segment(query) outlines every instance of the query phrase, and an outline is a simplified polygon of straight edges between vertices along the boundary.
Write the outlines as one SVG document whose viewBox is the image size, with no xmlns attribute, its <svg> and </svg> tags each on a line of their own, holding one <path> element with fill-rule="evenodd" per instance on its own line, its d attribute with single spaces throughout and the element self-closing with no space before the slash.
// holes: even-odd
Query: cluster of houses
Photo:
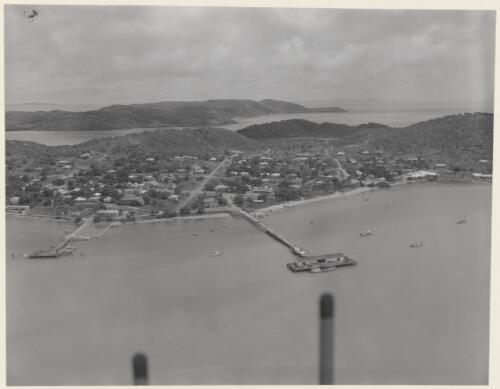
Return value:
<svg viewBox="0 0 500 389">
<path fill-rule="evenodd" d="M 325 148 L 312 151 L 283 154 L 276 150 L 248 156 L 236 153 L 231 156 L 231 162 L 225 173 L 226 179 L 203 193 L 200 199 L 204 208 L 212 209 L 225 206 L 237 193 L 242 194 L 245 200 L 251 203 L 283 201 L 281 194 L 285 189 L 303 195 L 313 195 L 318 191 L 332 192 L 346 187 L 369 186 L 385 187 L 395 177 L 405 177 L 409 180 L 428 179 L 436 178 L 439 173 L 450 170 L 446 163 L 435 163 L 432 167 L 420 156 L 406 156 L 388 160 L 382 151 L 361 150 L 356 152 L 332 150 L 328 153 Z M 159 202 L 175 205 L 190 193 L 223 156 L 209 156 L 203 159 L 193 156 L 183 155 L 163 160 L 148 155 L 138 159 L 129 158 L 126 170 L 123 164 L 105 157 L 98 160 L 95 153 L 86 152 L 71 160 L 59 159 L 52 168 L 38 167 L 34 169 L 39 175 L 28 179 L 26 187 L 37 184 L 45 199 L 49 199 L 52 207 L 63 204 L 69 207 L 72 215 L 96 214 L 108 209 L 115 219 L 116 205 L 135 207 L 153 206 Z M 30 206 L 41 205 L 28 203 L 18 195 L 9 195 L 8 199 L 9 213 L 27 213 Z M 492 174 L 472 173 L 472 178 L 491 180 Z M 90 170 L 90 166 L 98 161 L 99 173 Z M 480 159 L 479 165 L 490 166 L 492 162 Z M 42 169 L 46 177 L 42 180 Z M 51 197 L 46 197 L 47 190 Z"/>
<path fill-rule="evenodd" d="M 16 194 L 8 197 L 7 204 L 14 207 L 23 206 L 54 208 L 65 205 L 65 213 L 73 215 L 85 215 L 96 212 L 110 205 L 119 205 L 139 207 L 145 206 L 148 198 L 157 198 L 175 205 L 182 198 L 188 195 L 189 188 L 196 185 L 217 161 L 217 157 L 210 157 L 206 160 L 200 160 L 196 157 L 190 156 L 177 156 L 167 161 L 161 161 L 168 164 L 168 169 L 157 170 L 153 168 L 146 172 L 148 164 L 158 160 L 152 157 L 147 157 L 143 160 L 140 173 L 131 168 L 130 174 L 124 178 L 119 166 L 115 166 L 113 161 L 103 158 L 94 166 L 99 166 L 99 173 L 92 172 L 89 164 L 94 162 L 95 154 L 88 152 L 70 160 L 59 160 L 51 167 L 38 167 L 34 170 L 36 175 L 30 175 L 23 186 L 22 191 L 30 191 L 31 197 Z M 34 187 L 38 188 L 40 195 L 33 195 Z M 39 199 L 44 199 L 44 204 L 40 203 Z M 121 173 L 120 180 L 115 179 Z M 11 207 L 10 212 L 16 212 Z"/>
</svg>

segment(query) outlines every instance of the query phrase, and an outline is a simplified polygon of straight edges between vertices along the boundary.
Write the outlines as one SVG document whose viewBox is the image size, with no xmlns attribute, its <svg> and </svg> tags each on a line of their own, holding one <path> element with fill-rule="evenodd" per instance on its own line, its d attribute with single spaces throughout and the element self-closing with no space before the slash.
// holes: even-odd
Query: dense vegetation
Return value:
<svg viewBox="0 0 500 389">
<path fill-rule="evenodd" d="M 8 160 L 12 158 L 25 159 L 31 159 L 35 166 L 52 165 L 59 159 L 76 157 L 85 152 L 92 151 L 106 153 L 112 156 L 118 156 L 138 150 L 142 155 L 154 155 L 160 157 L 172 157 L 178 155 L 204 156 L 229 150 L 249 150 L 256 147 L 256 142 L 232 131 L 218 128 L 189 128 L 187 129 L 163 129 L 108 138 L 95 139 L 81 144 L 69 146 L 47 146 L 33 142 L 19 141 L 6 141 L 6 155 Z"/>
<path fill-rule="evenodd" d="M 480 113 L 452 115 L 415 124 L 405 128 L 390 129 L 380 132 L 374 132 L 369 141 L 369 145 L 377 149 L 383 149 L 400 154 L 425 154 L 436 153 L 442 157 L 466 162 L 470 160 L 485 159 L 491 160 L 493 156 L 493 115 Z"/>
<path fill-rule="evenodd" d="M 364 124 L 357 126 L 352 126 L 344 124 L 330 123 L 318 123 L 300 119 L 294 119 L 253 125 L 237 131 L 250 138 L 255 139 L 289 138 L 294 137 L 315 137 L 336 138 L 348 136 L 368 129 L 381 128 L 387 128 L 387 126 L 375 123 Z"/>
<path fill-rule="evenodd" d="M 54 130 L 67 131 L 90 130 L 102 130 L 136 128 L 147 128 L 177 126 L 209 126 L 233 123 L 233 119 L 237 117 L 249 117 L 277 113 L 330 112 L 342 112 L 343 110 L 337 107 L 325 108 L 308 108 L 297 104 L 274 100 L 263 100 L 258 102 L 250 100 L 210 100 L 201 102 L 162 102 L 145 104 L 115 105 L 104 107 L 98 110 L 82 112 L 69 112 L 57 110 L 47 112 L 41 111 L 34 112 L 16 111 L 7 111 L 6 116 L 6 130 Z"/>
<path fill-rule="evenodd" d="M 186 155 L 199 156 L 221 152 L 228 149 L 247 150 L 254 148 L 256 145 L 255 141 L 229 130 L 218 128 L 197 128 L 175 129 L 171 128 L 169 129 L 161 129 L 111 138 L 98 139 L 85 142 L 80 146 L 99 152 L 105 152 L 114 155 L 123 153 L 127 153 L 132 149 L 139 149 L 147 154 L 165 157 L 170 157 L 178 155 Z"/>
<path fill-rule="evenodd" d="M 493 115 L 485 113 L 466 113 L 443 117 L 422 122 L 403 128 L 394 128 L 375 123 L 368 123 L 357 126 L 329 123 L 318 124 L 305 120 L 288 120 L 249 126 L 237 132 L 256 140 L 275 143 L 284 141 L 291 142 L 295 139 L 302 138 L 332 138 L 330 143 L 340 147 L 348 145 L 359 145 L 366 149 L 383 150 L 393 156 L 406 154 L 433 155 L 444 162 L 460 162 L 466 165 L 476 164 L 479 159 L 493 160 Z"/>
</svg>

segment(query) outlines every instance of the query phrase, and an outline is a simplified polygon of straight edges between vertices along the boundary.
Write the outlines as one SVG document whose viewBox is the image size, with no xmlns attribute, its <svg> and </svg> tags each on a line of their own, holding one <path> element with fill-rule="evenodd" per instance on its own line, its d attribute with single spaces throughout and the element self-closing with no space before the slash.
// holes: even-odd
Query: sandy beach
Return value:
<svg viewBox="0 0 500 389">
<path fill-rule="evenodd" d="M 260 215 L 282 209 L 289 208 L 306 204 L 315 202 L 339 198 L 363 193 L 375 190 L 375 188 L 365 187 L 360 187 L 347 192 L 338 192 L 327 195 L 301 200 L 293 201 L 285 203 L 278 204 L 257 210 L 254 212 L 256 215 Z"/>
<path fill-rule="evenodd" d="M 361 194 L 367 192 L 371 192 L 380 189 L 375 187 L 361 187 L 349 191 L 343 192 L 338 192 L 327 195 L 306 199 L 288 202 L 274 205 L 264 208 L 259 209 L 254 212 L 256 215 L 260 215 L 282 209 L 289 208 L 302 205 L 316 202 L 321 201 L 334 199 L 349 196 Z M 398 185 L 408 183 L 405 181 L 400 181 L 391 183 L 391 187 Z"/>
</svg>

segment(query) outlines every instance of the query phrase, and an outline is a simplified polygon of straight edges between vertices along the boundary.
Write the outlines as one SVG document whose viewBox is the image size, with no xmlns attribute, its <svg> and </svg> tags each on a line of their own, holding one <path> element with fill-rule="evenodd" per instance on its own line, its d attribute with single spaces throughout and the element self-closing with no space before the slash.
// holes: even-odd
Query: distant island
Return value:
<svg viewBox="0 0 500 389">
<path fill-rule="evenodd" d="M 235 123 L 235 118 L 253 117 L 271 114 L 288 113 L 347 112 L 343 109 L 338 107 L 328 107 L 310 108 L 294 103 L 276 100 L 267 99 L 259 101 L 229 99 L 231 100 L 214 100 L 185 102 L 179 101 L 170 101 L 144 104 L 114 105 L 108 106 L 95 110 L 80 112 L 72 112 L 59 110 L 30 112 L 26 111 L 6 111 L 6 131 L 70 131 L 93 130 L 111 130 L 137 128 L 217 126 Z"/>
</svg>

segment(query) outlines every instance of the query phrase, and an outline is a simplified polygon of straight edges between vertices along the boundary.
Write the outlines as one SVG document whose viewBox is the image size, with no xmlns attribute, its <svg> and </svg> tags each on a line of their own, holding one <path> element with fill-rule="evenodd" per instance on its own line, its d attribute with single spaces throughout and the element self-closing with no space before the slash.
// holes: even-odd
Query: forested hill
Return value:
<svg viewBox="0 0 500 389">
<path fill-rule="evenodd" d="M 410 154 L 421 154 L 438 153 L 455 160 L 474 159 L 478 158 L 491 160 L 493 156 L 493 114 L 483 113 L 467 113 L 463 114 L 452 115 L 422 122 L 403 128 L 392 128 L 385 131 L 373 131 L 368 143 L 372 147 L 376 149 L 381 148 L 399 153 Z"/>
<path fill-rule="evenodd" d="M 370 123 L 354 126 L 331 123 L 324 123 L 320 124 L 304 120 L 289 120 L 250 126 L 238 131 L 239 133 L 256 140 L 264 141 L 272 139 L 286 139 L 294 137 L 323 138 L 332 138 L 338 146 L 353 144 L 362 144 L 366 149 L 385 150 L 394 154 L 440 154 L 444 157 L 455 160 L 492 159 L 493 155 L 493 114 L 483 113 L 466 113 L 447 116 L 422 122 L 402 128 L 394 128 L 375 123 Z"/>
<path fill-rule="evenodd" d="M 145 104 L 115 105 L 104 107 L 100 109 L 82 112 L 72 112 L 56 110 L 46 112 L 6 111 L 6 130 L 41 130 L 48 131 L 52 130 L 65 131 L 90 130 L 100 130 L 186 126 L 190 127 L 199 126 L 213 126 L 234 123 L 234 118 L 241 117 L 251 117 L 279 113 L 332 112 L 343 112 L 344 110 L 338 107 L 316 108 L 308 108 L 301 105 L 282 101 L 266 99 L 261 101 L 245 100 L 215 100 L 187 102 L 179 102 L 171 101 Z"/>
<path fill-rule="evenodd" d="M 126 152 L 132 148 L 138 148 L 142 151 L 151 154 L 168 157 L 183 154 L 198 156 L 226 150 L 250 150 L 256 148 L 256 142 L 236 132 L 220 128 L 194 128 L 176 129 L 170 128 L 131 134 L 112 138 L 104 138 L 92 140 L 81 144 L 81 147 L 86 148 L 90 150 L 115 154 Z"/>
<path fill-rule="evenodd" d="M 301 119 L 293 119 L 291 120 L 286 120 L 254 125 L 238 130 L 239 133 L 253 139 L 287 138 L 294 137 L 329 137 L 333 138 L 349 136 L 359 132 L 363 132 L 368 129 L 383 128 L 389 128 L 383 124 L 373 123 L 369 123 L 356 126 L 352 126 L 344 124 L 330 123 L 326 122 L 321 124 Z"/>
<path fill-rule="evenodd" d="M 232 150 L 253 150 L 256 146 L 256 142 L 232 131 L 218 128 L 199 128 L 189 129 L 164 129 L 131 134 L 117 137 L 96 139 L 75 145 L 55 146 L 47 146 L 33 142 L 17 141 L 6 141 L 6 155 L 16 155 L 32 159 L 43 161 L 79 156 L 83 152 L 91 151 L 104 152 L 111 156 L 136 151 L 146 155 L 155 155 L 159 157 L 172 157 L 178 155 L 202 156 Z"/>
</svg>

